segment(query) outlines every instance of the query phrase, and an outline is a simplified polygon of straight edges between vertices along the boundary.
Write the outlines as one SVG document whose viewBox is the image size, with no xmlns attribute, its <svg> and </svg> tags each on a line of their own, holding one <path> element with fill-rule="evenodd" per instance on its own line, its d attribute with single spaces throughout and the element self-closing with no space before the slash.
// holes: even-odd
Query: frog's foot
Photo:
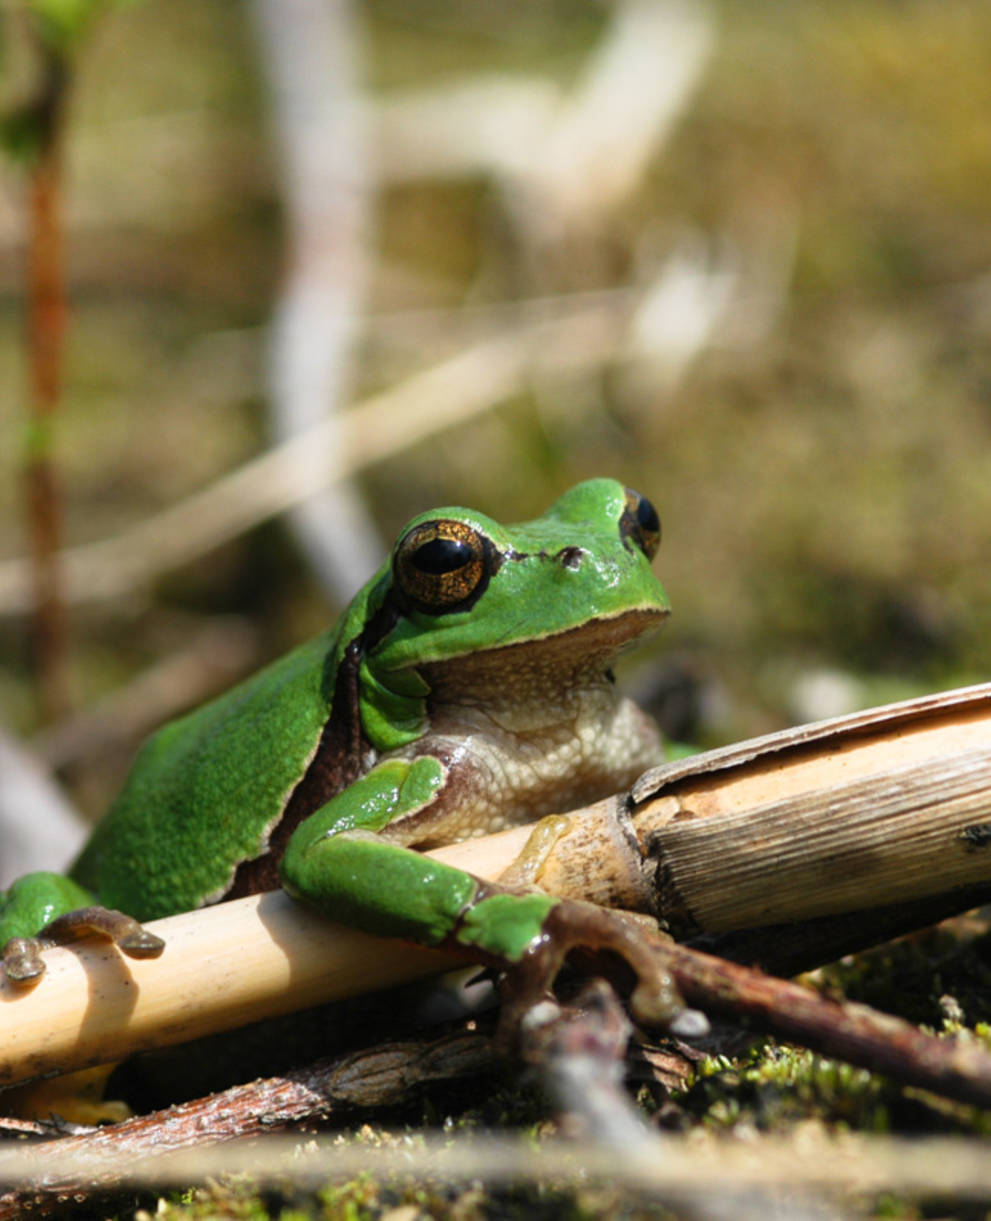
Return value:
<svg viewBox="0 0 991 1221">
<path fill-rule="evenodd" d="M 568 953 L 574 949 L 611 952 L 627 963 L 638 979 L 630 998 L 630 1007 L 636 1019 L 645 1025 L 664 1028 L 672 1034 L 695 1038 L 710 1029 L 703 1013 L 687 1007 L 664 964 L 664 946 L 658 934 L 650 935 L 618 913 L 585 902 L 564 900 L 555 903 L 545 916 L 541 935 L 533 940 L 520 960 L 506 972 L 502 986 L 503 1004 L 500 1037 L 511 1036 L 534 1006 L 552 999 L 552 985 Z"/>
<path fill-rule="evenodd" d="M 165 944 L 162 939 L 144 929 L 139 922 L 123 913 L 98 906 L 90 906 L 71 911 L 55 918 L 41 929 L 35 937 L 13 937 L 5 944 L 1 955 L 7 978 L 17 983 L 29 984 L 37 980 L 46 970 L 41 951 L 51 946 L 67 944 L 93 935 L 111 941 L 124 953 L 133 958 L 150 958 L 160 955 Z"/>
<path fill-rule="evenodd" d="M 55 1117 L 64 1124 L 90 1126 L 110 1122 L 118 1122 L 132 1117 L 134 1113 L 126 1102 L 114 1099 L 105 1099 L 103 1095 L 108 1078 L 117 1066 L 110 1064 L 78 1071 L 4 1090 L 0 1098 L 3 1114 L 45 1122 Z"/>
</svg>

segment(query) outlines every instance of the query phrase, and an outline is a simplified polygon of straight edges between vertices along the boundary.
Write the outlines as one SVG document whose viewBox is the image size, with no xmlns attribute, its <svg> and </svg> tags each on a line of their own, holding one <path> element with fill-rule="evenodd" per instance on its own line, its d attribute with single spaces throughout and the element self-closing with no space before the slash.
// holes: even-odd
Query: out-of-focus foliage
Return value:
<svg viewBox="0 0 991 1221">
<path fill-rule="evenodd" d="M 96 18 L 115 7 L 134 2 L 134 0 L 26 0 L 25 8 L 37 21 L 42 38 L 65 53 L 71 52 Z"/>
<path fill-rule="evenodd" d="M 0 148 L 16 162 L 29 163 L 37 157 L 44 141 L 43 127 L 47 108 L 45 95 L 50 92 L 51 72 L 68 73 L 84 37 L 101 14 L 135 2 L 135 0 L 22 0 L 21 4 L 12 6 L 6 22 L 0 19 L 0 83 L 13 75 L 21 78 L 12 88 L 0 89 Z M 12 71 L 8 26 L 19 22 L 20 41 L 30 43 L 30 50 L 26 57 L 30 62 L 30 67 L 15 66 Z"/>
<path fill-rule="evenodd" d="M 991 606 L 986 573 L 991 544 L 991 8 L 975 0 L 713 5 L 713 43 L 700 84 L 636 193 L 605 223 L 548 248 L 528 239 L 527 199 L 511 200 L 481 171 L 455 179 L 385 180 L 376 193 L 370 304 L 355 371 L 357 395 L 449 354 L 522 311 L 523 300 L 584 293 L 634 294 L 672 257 L 691 275 L 726 269 L 730 307 L 697 353 L 668 377 L 618 355 L 595 368 L 538 378 L 498 409 L 375 466 L 360 479 L 386 538 L 413 512 L 435 503 L 468 502 L 509 520 L 539 512 L 559 489 L 591 473 L 618 474 L 657 501 L 666 530 L 658 564 L 676 609 L 653 661 L 704 678 L 702 738 L 737 736 L 842 706 L 985 677 L 991 664 Z M 264 93 L 244 8 L 216 0 L 153 0 L 109 13 L 82 46 L 68 142 L 68 245 L 73 310 L 60 447 L 70 541 L 101 538 L 202 486 L 264 446 L 265 329 L 280 276 L 281 233 Z M 573 84 L 602 36 L 610 10 L 589 0 L 499 6 L 488 0 L 378 0 L 360 9 L 373 104 L 485 71 Z M 280 527 L 269 527 L 162 581 L 153 596 L 75 614 L 80 686 L 92 698 L 184 639 L 201 614 L 234 611 L 260 618 L 267 653 L 287 647 L 333 614 L 314 590 Z M 9 436 L 20 411 L 18 184 L 6 181 L 0 231 L 0 428 Z M 0 623 L 0 697 L 13 715 L 27 706 L 19 624 Z M 21 549 L 11 446 L 0 446 L 0 549 L 9 556 Z M 672 312 L 680 327 L 692 322 L 691 301 Z"/>
</svg>

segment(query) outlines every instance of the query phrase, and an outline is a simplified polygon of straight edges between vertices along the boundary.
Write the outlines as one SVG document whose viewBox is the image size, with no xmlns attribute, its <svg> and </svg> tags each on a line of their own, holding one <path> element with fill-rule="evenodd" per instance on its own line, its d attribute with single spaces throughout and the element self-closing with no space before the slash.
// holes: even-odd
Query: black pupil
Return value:
<svg viewBox="0 0 991 1221">
<path fill-rule="evenodd" d="M 640 528 L 649 534 L 658 534 L 660 530 L 660 521 L 657 511 L 649 500 L 641 496 L 637 506 L 636 517 Z"/>
<path fill-rule="evenodd" d="M 473 558 L 473 551 L 469 545 L 456 539 L 436 538 L 417 548 L 411 559 L 416 568 L 425 573 L 438 575 L 453 572 L 469 563 Z"/>
</svg>

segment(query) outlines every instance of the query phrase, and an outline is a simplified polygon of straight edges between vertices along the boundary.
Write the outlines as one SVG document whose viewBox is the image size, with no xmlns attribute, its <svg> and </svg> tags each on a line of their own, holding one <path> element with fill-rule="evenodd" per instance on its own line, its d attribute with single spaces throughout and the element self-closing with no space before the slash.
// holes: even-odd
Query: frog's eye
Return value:
<svg viewBox="0 0 991 1221">
<path fill-rule="evenodd" d="M 397 590 L 415 609 L 434 614 L 468 608 L 486 588 L 490 575 L 489 552 L 492 544 L 472 526 L 460 521 L 442 519 L 418 524 L 398 544 L 393 562 Z"/>
<path fill-rule="evenodd" d="M 631 539 L 650 560 L 654 558 L 659 548 L 661 536 L 661 523 L 656 509 L 648 499 L 632 489 L 627 488 L 625 509 L 620 522 L 620 532 L 623 537 Z"/>
</svg>

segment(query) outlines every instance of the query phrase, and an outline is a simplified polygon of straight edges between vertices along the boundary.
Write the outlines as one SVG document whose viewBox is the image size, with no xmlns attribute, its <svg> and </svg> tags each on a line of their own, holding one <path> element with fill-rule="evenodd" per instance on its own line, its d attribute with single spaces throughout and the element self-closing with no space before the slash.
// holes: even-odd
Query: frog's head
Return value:
<svg viewBox="0 0 991 1221">
<path fill-rule="evenodd" d="M 434 510 L 414 518 L 399 535 L 389 565 L 371 598 L 378 626 L 366 641 L 367 657 L 379 674 L 417 668 L 435 675 L 447 669 L 442 663 L 461 659 L 451 673 L 462 673 L 469 659 L 488 657 L 491 671 L 494 653 L 511 647 L 555 670 L 605 666 L 624 645 L 657 628 L 671 611 L 666 593 L 650 568 L 660 540 L 660 521 L 649 500 L 612 479 L 596 479 L 575 486 L 534 521 L 506 527 L 477 512 L 455 507 Z"/>
</svg>

